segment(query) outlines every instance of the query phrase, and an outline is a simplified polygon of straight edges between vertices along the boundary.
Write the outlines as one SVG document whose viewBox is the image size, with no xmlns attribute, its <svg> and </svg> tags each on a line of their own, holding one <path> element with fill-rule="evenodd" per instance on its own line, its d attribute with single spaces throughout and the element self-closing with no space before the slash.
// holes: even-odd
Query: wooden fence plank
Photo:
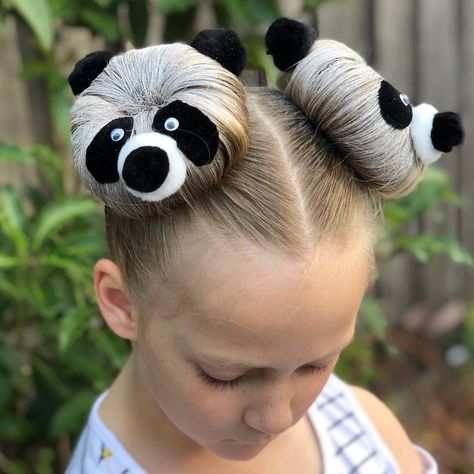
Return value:
<svg viewBox="0 0 474 474">
<path fill-rule="evenodd" d="M 460 101 L 458 97 L 458 76 L 460 67 L 456 1 L 436 0 L 418 0 L 416 51 L 417 83 L 417 102 L 427 102 L 433 104 L 440 111 L 457 110 Z M 462 292 L 462 278 L 459 266 L 453 263 L 448 257 L 440 256 L 434 263 L 423 268 L 422 275 L 424 290 L 424 297 L 435 306 L 442 304 L 446 299 L 460 296 Z M 443 234 L 455 239 L 459 238 L 458 230 L 459 226 L 458 213 L 450 206 L 440 206 L 446 213 L 446 221 L 441 223 L 434 223 L 428 218 L 423 218 L 423 228 L 426 232 Z M 455 151 L 445 156 L 436 164 L 447 172 L 452 185 L 456 190 L 460 189 L 458 181 L 460 161 L 459 151 Z"/>
<path fill-rule="evenodd" d="M 19 145 L 26 146 L 31 145 L 33 142 L 30 126 L 30 122 L 29 105 L 25 83 L 18 78 L 22 67 L 20 54 L 16 42 L 16 29 L 13 17 L 7 17 L 0 31 L 0 43 L 2 51 L 2 60 L 0 70 L 0 102 L 2 106 L 2 110 L 9 112 L 0 114 L 0 140 Z"/>
<path fill-rule="evenodd" d="M 413 0 L 404 0 L 397 2 L 390 0 L 378 0 L 375 5 L 374 14 L 374 68 L 397 89 L 413 98 L 415 90 L 414 71 L 414 15 L 414 5 Z M 400 316 L 413 302 L 419 280 L 419 267 L 412 256 L 407 254 L 400 254 L 386 262 L 379 262 L 380 277 L 377 286 L 377 295 L 384 303 L 384 309 L 390 321 L 398 320 Z M 413 227 L 410 231 L 417 231 Z"/>
<path fill-rule="evenodd" d="M 26 84 L 18 78 L 22 67 L 20 53 L 17 46 L 17 34 L 16 27 L 13 17 L 7 17 L 0 34 L 0 42 L 2 50 L 2 60 L 0 70 L 0 104 L 4 113 L 0 114 L 0 141 L 23 147 L 28 147 L 34 143 L 33 133 L 32 129 L 30 104 Z M 0 186 L 12 185 L 22 193 L 28 185 L 37 184 L 38 180 L 33 168 L 29 165 L 6 162 L 0 162 Z"/>
<path fill-rule="evenodd" d="M 474 255 L 474 133 L 474 6 L 474 2 L 470 0 L 462 0 L 460 11 L 460 51 L 462 56 L 459 67 L 460 75 L 460 109 L 464 122 L 466 135 L 465 142 L 460 151 L 460 191 L 465 201 L 465 206 L 461 212 L 460 231 L 461 243 Z M 474 298 L 474 269 L 466 268 L 463 273 L 464 288 L 463 296 L 472 302 Z"/>
<path fill-rule="evenodd" d="M 413 16 L 414 8 L 413 0 L 403 0 L 395 2 L 391 0 L 379 0 L 375 3 L 374 20 L 375 40 L 374 68 L 396 88 L 410 97 L 414 95 L 414 62 L 413 58 L 414 36 Z"/>
<path fill-rule="evenodd" d="M 330 38 L 344 43 L 354 49 L 360 54 L 370 63 L 372 55 L 372 43 L 370 23 L 372 18 L 369 16 L 370 8 L 370 0 L 359 0 L 356 2 L 331 2 L 323 4 L 320 8 L 318 14 L 318 24 L 321 38 Z"/>
</svg>

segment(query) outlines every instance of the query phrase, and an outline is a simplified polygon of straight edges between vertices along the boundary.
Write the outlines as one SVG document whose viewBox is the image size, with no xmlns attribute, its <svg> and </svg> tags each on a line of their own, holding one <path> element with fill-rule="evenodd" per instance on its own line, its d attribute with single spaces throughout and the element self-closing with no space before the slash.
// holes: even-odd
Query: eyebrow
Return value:
<svg viewBox="0 0 474 474">
<path fill-rule="evenodd" d="M 211 365 L 226 369 L 243 370 L 278 370 L 271 367 L 263 367 L 258 365 L 254 365 L 242 362 L 229 360 L 229 359 L 222 358 L 219 356 L 214 356 L 206 354 L 201 354 L 203 355 L 197 357 L 202 363 Z M 325 360 L 342 352 L 346 347 L 350 345 L 354 337 L 354 334 L 350 340 L 346 343 L 339 349 L 314 360 L 306 365 L 320 363 Z"/>
</svg>

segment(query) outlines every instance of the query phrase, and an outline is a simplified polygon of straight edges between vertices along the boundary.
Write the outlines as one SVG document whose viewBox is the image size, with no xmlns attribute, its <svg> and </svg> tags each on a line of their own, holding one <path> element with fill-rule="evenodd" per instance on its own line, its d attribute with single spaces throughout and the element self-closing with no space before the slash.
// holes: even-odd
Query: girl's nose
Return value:
<svg viewBox="0 0 474 474">
<path fill-rule="evenodd" d="M 252 405 L 248 407 L 244 414 L 244 420 L 248 426 L 256 430 L 267 434 L 271 436 L 275 436 L 281 434 L 293 425 L 294 421 L 294 417 L 292 407 L 292 397 L 284 390 L 278 390 L 277 386 L 270 394 L 262 397 Z"/>
</svg>

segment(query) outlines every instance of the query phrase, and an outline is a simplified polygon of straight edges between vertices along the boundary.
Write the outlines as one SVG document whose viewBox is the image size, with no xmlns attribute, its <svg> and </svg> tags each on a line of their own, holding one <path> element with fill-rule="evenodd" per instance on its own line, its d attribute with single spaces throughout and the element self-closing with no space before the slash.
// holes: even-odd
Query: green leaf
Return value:
<svg viewBox="0 0 474 474">
<path fill-rule="evenodd" d="M 255 17 L 252 5 L 249 5 L 247 1 L 241 0 L 237 0 L 229 2 L 225 0 L 220 0 L 220 2 L 227 11 L 229 17 L 233 19 L 238 19 L 244 22 L 253 22 Z"/>
<path fill-rule="evenodd" d="M 469 252 L 466 250 L 456 241 L 447 237 L 427 234 L 411 236 L 403 235 L 395 237 L 395 242 L 399 249 L 403 251 L 408 251 L 414 254 L 417 259 L 423 263 L 431 262 L 437 254 L 443 253 L 448 255 L 454 262 L 471 266 L 474 264 L 473 259 Z"/>
<path fill-rule="evenodd" d="M 108 7 L 112 4 L 112 0 L 94 0 L 96 4 L 102 8 L 104 8 Z M 133 1 L 135 0 L 130 0 Z"/>
<path fill-rule="evenodd" d="M 306 9 L 313 10 L 318 8 L 324 4 L 332 0 L 304 0 L 304 8 Z"/>
<path fill-rule="evenodd" d="M 39 357 L 34 355 L 32 359 L 32 364 L 37 375 L 42 378 L 42 379 L 53 392 L 59 394 L 57 395 L 63 399 L 69 398 L 70 391 L 61 378 L 55 371 L 55 369 L 48 364 Z"/>
<path fill-rule="evenodd" d="M 51 48 L 53 40 L 53 28 L 51 14 L 46 0 L 9 0 L 20 15 L 31 28 L 38 39 L 41 48 L 44 52 L 48 52 Z"/>
<path fill-rule="evenodd" d="M 5 412 L 0 417 L 0 441 L 6 442 L 19 443 L 26 441 L 29 438 L 33 431 L 33 424 L 23 417 L 9 412 Z"/>
<path fill-rule="evenodd" d="M 19 372 L 21 367 L 21 363 L 18 356 L 16 352 L 9 347 L 5 345 L 0 345 L 0 367 L 2 367 L 4 372 L 10 375 L 10 376 L 14 374 Z"/>
<path fill-rule="evenodd" d="M 30 59 L 25 62 L 21 71 L 19 75 L 19 78 L 24 81 L 27 81 L 37 77 L 41 77 L 46 75 L 50 66 L 46 63 L 45 63 L 44 59 Z"/>
<path fill-rule="evenodd" d="M 395 232 L 421 216 L 436 205 L 442 202 L 447 202 L 453 204 L 459 204 L 460 198 L 455 192 L 450 189 L 448 176 L 445 171 L 433 165 L 426 169 L 422 179 L 415 190 L 409 195 L 401 199 L 394 201 L 387 201 L 384 206 L 384 210 L 385 220 L 391 231 Z M 437 218 L 439 219 L 439 213 Z"/>
<path fill-rule="evenodd" d="M 68 16 L 68 14 L 71 9 L 71 0 L 48 0 L 49 9 L 52 17 L 57 18 L 63 19 Z"/>
<path fill-rule="evenodd" d="M 25 259 L 28 255 L 29 244 L 27 234 L 27 217 L 19 196 L 18 192 L 14 190 L 11 186 L 6 186 L 0 189 L 0 231 L 7 236 L 16 249 L 17 255 L 20 259 Z"/>
<path fill-rule="evenodd" d="M 24 262 L 23 261 L 15 257 L 11 257 L 7 255 L 0 253 L 0 269 L 11 268 L 13 268 L 22 264 Z"/>
<path fill-rule="evenodd" d="M 258 1 L 250 0 L 234 0 L 230 1 L 224 0 L 220 0 L 219 3 L 228 11 L 228 15 L 233 19 L 237 19 L 243 22 L 258 23 L 271 21 L 280 16 L 280 9 L 277 0 L 262 0 Z"/>
<path fill-rule="evenodd" d="M 69 199 L 63 202 L 54 202 L 42 211 L 38 219 L 35 230 L 33 232 L 33 249 L 36 253 L 41 248 L 47 238 L 68 224 L 81 217 L 89 215 L 97 211 L 97 205 L 93 200 L 89 199 Z"/>
<path fill-rule="evenodd" d="M 63 353 L 68 349 L 70 345 L 81 337 L 85 330 L 87 323 L 91 316 L 91 312 L 84 309 L 80 309 L 72 307 L 62 316 L 59 324 L 58 339 L 59 351 Z"/>
<path fill-rule="evenodd" d="M 147 32 L 148 28 L 148 9 L 147 0 L 133 0 L 129 5 L 129 22 L 133 37 L 133 42 L 136 47 L 140 47 L 144 46 Z"/>
<path fill-rule="evenodd" d="M 19 147 L 2 142 L 0 142 L 0 161 L 9 161 L 30 163 L 34 163 L 35 159 L 33 154 L 20 148 Z"/>
<path fill-rule="evenodd" d="M 270 55 L 267 55 L 265 48 L 262 44 L 260 37 L 254 36 L 246 37 L 245 46 L 248 54 L 247 67 L 249 69 L 264 69 L 266 79 L 268 84 L 275 86 L 278 75 L 278 69 L 276 68 Z"/>
<path fill-rule="evenodd" d="M 363 325 L 364 329 L 377 336 L 378 340 L 384 340 L 386 335 L 387 319 L 378 301 L 373 296 L 366 295 L 363 300 L 360 309 L 359 323 Z"/>
<path fill-rule="evenodd" d="M 165 15 L 169 15 L 175 13 L 182 13 L 186 11 L 196 4 L 196 0 L 161 0 L 157 2 L 156 8 L 161 14 Z"/>
<path fill-rule="evenodd" d="M 35 465 L 35 474 L 54 474 L 55 471 L 54 468 L 55 453 L 53 449 L 48 447 L 40 448 L 37 454 L 37 459 Z"/>
<path fill-rule="evenodd" d="M 104 253 L 106 249 L 105 240 L 102 235 L 95 231 L 88 230 L 84 232 L 78 232 L 60 239 L 56 247 L 57 254 L 61 256 L 74 256 L 81 255 L 85 257 L 94 257 Z"/>
<path fill-rule="evenodd" d="M 280 16 L 281 16 L 281 11 L 277 0 L 261 0 L 256 2 L 253 0 L 243 0 L 243 2 L 250 6 L 254 8 L 254 17 L 257 22 L 267 22 L 272 21 Z"/>
<path fill-rule="evenodd" d="M 82 427 L 92 406 L 97 394 L 91 390 L 85 389 L 78 392 L 68 400 L 60 406 L 54 415 L 49 430 L 49 435 L 56 437 L 65 434 L 76 432 Z"/>
<path fill-rule="evenodd" d="M 22 301 L 25 297 L 25 293 L 24 288 L 21 288 L 11 283 L 10 279 L 5 277 L 0 273 L 0 296 L 3 292 L 3 296 L 7 296 L 14 301 Z"/>
<path fill-rule="evenodd" d="M 9 380 L 6 376 L 1 373 L 0 374 L 0 414 L 3 412 L 8 403 L 9 403 L 13 393 L 11 385 Z"/>
<path fill-rule="evenodd" d="M 47 146 L 36 144 L 31 147 L 31 153 L 33 153 L 37 161 L 43 166 L 53 167 L 55 171 L 61 172 L 64 168 L 63 158 L 57 154 L 54 150 Z"/>
<path fill-rule="evenodd" d="M 15 459 L 13 460 L 9 460 L 9 462 L 6 469 L 5 474 L 31 474 L 31 470 L 30 469 L 26 463 L 19 459 Z"/>
<path fill-rule="evenodd" d="M 39 265 L 61 269 L 65 271 L 71 279 L 78 286 L 86 278 L 90 276 L 92 272 L 90 268 L 75 258 L 62 258 L 53 254 L 52 254 L 39 257 Z M 76 288 L 80 291 L 83 291 L 82 288 Z"/>
<path fill-rule="evenodd" d="M 91 330 L 90 336 L 96 346 L 100 348 L 110 359 L 114 367 L 118 369 L 122 367 L 128 354 L 124 341 L 113 336 L 108 331 L 101 329 Z"/>
<path fill-rule="evenodd" d="M 7 14 L 7 12 L 3 4 L 0 1 L 0 34 L 4 33 L 3 32 L 4 21 Z"/>
<path fill-rule="evenodd" d="M 196 15 L 196 8 L 193 4 L 188 10 L 175 12 L 168 14 L 166 18 L 166 22 L 164 30 L 164 42 L 169 43 L 180 41 L 184 41 L 188 42 L 191 41 L 194 35 L 193 26 L 193 22 Z"/>
<path fill-rule="evenodd" d="M 69 128 L 70 117 L 71 101 L 68 90 L 64 87 L 61 91 L 50 92 L 49 96 L 50 102 L 50 108 L 55 129 L 56 134 L 61 138 L 63 143 L 69 144 L 70 138 L 70 126 Z"/>
<path fill-rule="evenodd" d="M 103 34 L 108 39 L 112 41 L 116 41 L 120 39 L 120 32 L 116 17 L 108 10 L 104 10 L 99 8 L 83 7 L 80 11 L 80 18 L 94 31 Z"/>
<path fill-rule="evenodd" d="M 53 196 L 56 201 L 61 199 L 65 194 L 62 175 L 64 171 L 65 167 L 63 158 L 59 156 L 56 152 L 47 146 L 39 145 L 34 145 L 31 149 L 31 151 L 35 156 L 38 166 L 41 175 L 49 187 L 50 191 L 49 193 Z"/>
<path fill-rule="evenodd" d="M 97 351 L 95 346 L 90 344 L 90 341 L 87 341 L 87 345 L 74 345 L 72 350 L 67 351 L 63 354 L 58 354 L 63 363 L 67 365 L 70 371 L 77 377 L 81 377 L 83 385 L 90 385 L 95 383 L 99 380 L 111 383 L 115 374 L 111 372 L 110 367 L 106 367 L 103 363 L 103 357 L 99 358 Z"/>
</svg>

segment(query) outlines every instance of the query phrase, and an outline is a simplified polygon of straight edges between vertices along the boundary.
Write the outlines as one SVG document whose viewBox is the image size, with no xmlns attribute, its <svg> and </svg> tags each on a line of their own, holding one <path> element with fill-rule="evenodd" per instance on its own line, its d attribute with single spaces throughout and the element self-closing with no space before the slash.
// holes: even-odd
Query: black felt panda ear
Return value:
<svg viewBox="0 0 474 474">
<path fill-rule="evenodd" d="M 213 29 L 206 29 L 199 32 L 193 40 L 190 45 L 201 53 L 217 61 L 225 68 L 237 76 L 241 73 L 245 65 L 247 58 L 247 53 L 237 34 L 231 30 L 223 28 L 217 28 Z"/>
<path fill-rule="evenodd" d="M 278 19 L 272 23 L 267 31 L 265 38 L 265 44 L 267 48 L 267 54 L 272 54 L 275 65 L 282 71 L 286 71 L 292 67 L 307 55 L 319 35 L 317 30 L 293 19 L 283 18 Z"/>
<path fill-rule="evenodd" d="M 72 91 L 76 96 L 89 87 L 92 82 L 105 68 L 113 55 L 110 51 L 99 51 L 90 53 L 76 63 L 74 69 L 69 76 L 68 81 Z"/>
</svg>

